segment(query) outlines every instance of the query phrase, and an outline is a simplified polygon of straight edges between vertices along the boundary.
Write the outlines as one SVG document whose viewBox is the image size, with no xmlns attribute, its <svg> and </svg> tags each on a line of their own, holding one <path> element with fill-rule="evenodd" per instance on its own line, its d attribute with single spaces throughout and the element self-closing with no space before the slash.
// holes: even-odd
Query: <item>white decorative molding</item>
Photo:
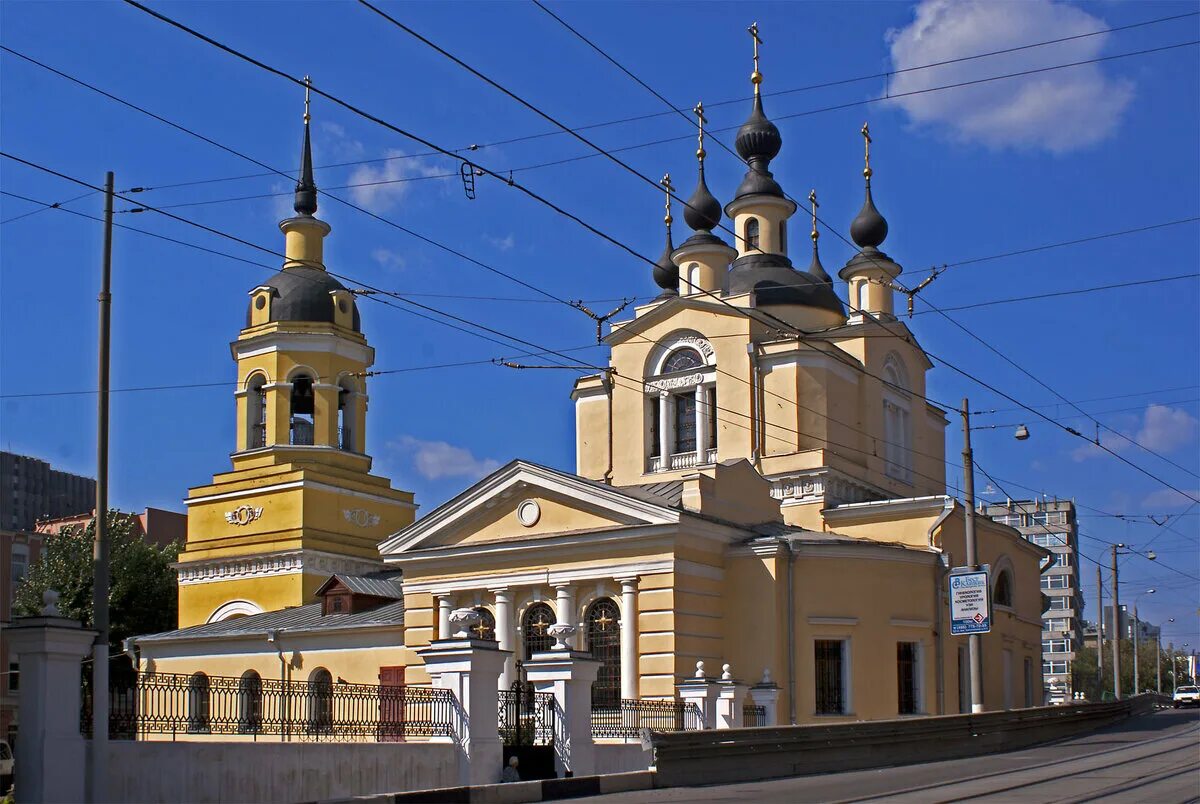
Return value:
<svg viewBox="0 0 1200 804">
<path fill-rule="evenodd" d="M 771 495 L 786 505 L 821 503 L 829 507 L 850 503 L 864 502 L 883 499 L 888 495 L 868 485 L 827 467 L 781 476 L 771 476 Z"/>
<path fill-rule="evenodd" d="M 706 374 L 702 372 L 698 372 L 689 375 L 673 377 L 668 377 L 647 381 L 645 385 L 646 392 L 652 392 L 669 390 L 684 387 L 689 387 L 704 383 L 706 378 Z"/>
<path fill-rule="evenodd" d="M 251 506 L 246 503 L 232 510 L 224 513 L 225 517 L 228 522 L 233 525 L 242 526 L 247 525 L 261 518 L 264 508 Z"/>
<path fill-rule="evenodd" d="M 856 626 L 859 621 L 858 617 L 817 616 L 809 616 L 807 619 L 808 624 L 814 625 Z"/>
<path fill-rule="evenodd" d="M 357 508 L 353 509 L 342 509 L 343 518 L 348 522 L 361 528 L 373 527 L 379 524 L 380 520 L 380 515 L 371 512 L 363 508 Z"/>
<path fill-rule="evenodd" d="M 181 586 L 206 583 L 270 577 L 308 572 L 316 574 L 364 574 L 382 569 L 382 563 L 311 550 L 296 550 L 261 555 L 191 562 L 181 562 L 174 565 Z"/>
<path fill-rule="evenodd" d="M 516 509 L 516 516 L 521 525 L 525 527 L 532 527 L 540 520 L 541 512 L 541 508 L 538 502 L 533 499 L 526 499 L 519 504 Z"/>
<path fill-rule="evenodd" d="M 263 609 L 257 605 L 249 601 L 243 600 L 235 600 L 227 602 L 216 609 L 208 618 L 207 623 L 212 623 L 239 616 L 247 616 L 262 613 Z"/>
<path fill-rule="evenodd" d="M 894 617 L 889 620 L 891 625 L 897 627 L 903 627 L 924 629 L 928 629 L 932 628 L 932 621 L 924 619 L 920 619 L 900 618 Z"/>
<path fill-rule="evenodd" d="M 288 482 L 249 488 L 236 491 L 192 497 L 185 500 L 184 504 L 188 506 L 221 500 L 236 499 L 249 496 L 257 496 L 272 492 L 301 488 L 305 489 L 330 491 L 343 496 L 347 496 L 414 510 L 420 507 L 413 503 L 380 495 L 363 492 L 310 480 L 297 480 Z M 336 447 L 299 447 L 292 445 L 275 445 L 261 449 L 309 449 L 330 450 L 343 454 L 348 454 Z"/>
</svg>

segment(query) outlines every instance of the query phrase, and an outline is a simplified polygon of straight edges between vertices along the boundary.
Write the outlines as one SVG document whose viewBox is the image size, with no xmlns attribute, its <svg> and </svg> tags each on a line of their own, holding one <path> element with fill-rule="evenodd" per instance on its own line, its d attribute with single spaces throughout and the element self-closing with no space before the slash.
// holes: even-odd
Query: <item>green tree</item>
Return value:
<svg viewBox="0 0 1200 804">
<path fill-rule="evenodd" d="M 122 641 L 127 637 L 173 629 L 177 624 L 176 577 L 171 565 L 177 559 L 179 546 L 158 547 L 143 539 L 133 517 L 111 510 L 107 518 L 110 549 L 109 635 L 111 652 L 119 652 Z M 59 592 L 58 607 L 63 616 L 81 621 L 86 628 L 93 627 L 93 546 L 95 535 L 95 518 L 85 528 L 71 527 L 47 539 L 45 555 L 33 565 L 16 592 L 14 610 L 19 617 L 39 614 L 43 607 L 43 594 L 48 588 Z"/>
<path fill-rule="evenodd" d="M 1091 647 L 1078 648 L 1071 666 L 1073 687 L 1076 691 L 1083 691 L 1089 700 L 1099 700 L 1105 696 L 1111 697 L 1113 692 L 1112 642 L 1107 640 L 1104 644 L 1104 664 L 1102 676 L 1098 677 L 1096 649 Z M 1157 688 L 1156 662 L 1157 644 L 1155 640 L 1145 639 L 1140 642 L 1138 654 L 1139 662 L 1139 685 L 1142 690 Z M 1123 696 L 1133 694 L 1133 641 L 1123 638 L 1120 647 L 1121 671 L 1121 688 Z M 1161 656 L 1162 683 L 1164 694 L 1170 694 L 1171 684 L 1172 649 L 1164 646 Z M 1179 684 L 1184 684 L 1187 678 L 1186 673 L 1181 673 Z M 1181 670 L 1184 666 L 1182 658 L 1176 663 Z"/>
</svg>

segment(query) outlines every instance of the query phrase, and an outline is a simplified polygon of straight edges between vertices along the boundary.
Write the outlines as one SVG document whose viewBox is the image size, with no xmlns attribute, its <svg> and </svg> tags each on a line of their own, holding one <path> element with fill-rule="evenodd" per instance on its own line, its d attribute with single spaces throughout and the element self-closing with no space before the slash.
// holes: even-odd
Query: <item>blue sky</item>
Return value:
<svg viewBox="0 0 1200 804">
<path fill-rule="evenodd" d="M 818 189 L 823 219 L 844 234 L 862 199 L 860 125 L 872 125 L 875 199 L 892 226 L 886 247 L 914 284 L 936 265 L 1200 215 L 1200 72 L 1193 46 L 829 111 L 805 112 L 953 83 L 1199 40 L 1200 17 L 1192 17 L 984 59 L 765 98 L 785 140 L 774 174 L 794 197 Z M 1196 11 L 1195 3 L 927 3 L 571 3 L 550 7 L 679 107 L 704 99 L 713 130 L 736 128 L 748 113 L 749 21 L 760 22 L 765 92 L 773 93 Z M 1197 496 L 1200 286 L 1192 279 L 955 311 L 954 319 L 1071 400 L 1092 400 L 1084 409 L 1184 468 L 1116 440 L 1106 444 L 1174 486 Z M 0 5 L 1 43 L 280 169 L 297 163 L 303 96 L 294 86 L 206 46 L 122 3 L 26 3 Z M 305 3 L 282 15 L 278 3 L 177 3 L 156 6 L 173 17 L 446 147 L 457 149 L 552 131 L 553 127 L 356 3 Z M 93 388 L 100 226 L 60 211 L 43 211 L 0 227 L 0 406 L 0 444 L 72 471 L 94 474 L 94 396 L 11 396 Z M 97 184 L 114 169 L 118 188 L 159 187 L 136 197 L 159 207 L 275 193 L 283 196 L 171 208 L 174 213 L 275 250 L 283 246 L 276 224 L 288 208 L 288 182 L 273 177 L 166 186 L 263 172 L 260 168 L 5 53 L 0 55 L 3 150 Z M 373 380 L 367 442 L 378 471 L 416 493 L 425 510 L 515 456 L 573 469 L 572 373 L 474 366 L 390 374 Z M 321 188 L 412 177 L 413 181 L 337 190 L 363 207 L 563 298 L 605 301 L 654 293 L 648 266 L 493 179 L 480 178 L 476 200 L 466 200 L 452 159 L 423 156 L 317 171 Z M 1199 646 L 1197 583 L 1161 565 L 1195 575 L 1200 569 L 1200 506 L 1023 411 L 980 416 L 978 424 L 1027 422 L 1034 437 L 1018 443 L 1007 426 L 975 433 L 977 460 L 1016 496 L 1024 485 L 1111 513 L 1175 515 L 1165 526 L 1082 513 L 1084 553 L 1103 559 L 1112 540 L 1157 551 L 1158 565 L 1133 556 L 1123 565 L 1122 598 L 1153 586 L 1141 607 L 1173 640 Z M 113 388 L 233 382 L 228 344 L 242 324 L 247 294 L 268 270 L 127 232 L 117 232 L 114 279 Z M 389 12 L 571 126 L 662 112 L 663 105 L 531 3 L 387 4 Z M 532 292 L 325 198 L 319 214 L 333 225 L 326 260 L 334 270 L 392 290 L 490 299 L 421 297 L 424 302 L 550 348 L 585 347 L 594 339 L 592 322 L 562 305 L 531 302 Z M 231 386 L 119 393 L 113 399 L 113 501 L 122 508 L 181 507 L 187 488 L 226 468 L 235 433 Z M 950 268 L 921 294 L 940 308 L 1197 272 L 1200 226 L 1193 222 L 1103 241 Z M 662 250 L 661 195 L 600 156 L 514 174 L 520 181 L 652 258 Z M 515 355 L 508 349 L 364 299 L 363 326 L 383 371 Z M 621 158 L 650 177 L 670 171 L 685 196 L 694 185 L 693 131 L 679 116 L 663 115 L 586 132 L 606 149 L 663 141 L 621 152 Z M 1028 404 L 1052 403 L 1054 396 L 935 313 L 922 312 L 910 322 L 925 348 Z M 423 153 L 427 149 L 318 98 L 312 107 L 317 165 Z M 592 153 L 566 134 L 478 148 L 479 163 L 505 170 Z M 274 258 L 152 214 L 121 214 L 117 221 L 260 262 Z M 83 193 L 82 189 L 3 159 L 1 189 L 52 203 Z M 930 397 L 985 410 L 1014 406 L 944 366 L 930 373 Z M 726 201 L 742 172 L 721 148 L 709 147 L 709 184 Z M 832 272 L 852 254 L 847 244 L 825 231 L 821 254 Z M 0 196 L 0 221 L 36 207 Z M 69 207 L 99 217 L 103 199 L 92 194 Z M 1094 564 L 1084 563 L 1089 618 L 1094 616 Z M 957 424 L 948 431 L 948 455 L 961 449 Z M 603 361 L 603 348 L 578 351 L 581 361 Z M 1088 419 L 1063 420 L 1091 436 Z"/>
</svg>

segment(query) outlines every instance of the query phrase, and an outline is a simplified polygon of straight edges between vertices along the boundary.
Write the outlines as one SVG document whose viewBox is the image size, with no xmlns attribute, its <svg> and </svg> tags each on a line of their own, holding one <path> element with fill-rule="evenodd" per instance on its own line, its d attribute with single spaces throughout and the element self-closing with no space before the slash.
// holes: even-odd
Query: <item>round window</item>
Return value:
<svg viewBox="0 0 1200 804">
<path fill-rule="evenodd" d="M 540 506 L 536 500 L 528 499 L 523 501 L 517 506 L 516 515 L 520 523 L 526 527 L 531 527 L 539 521 L 541 512 Z"/>
<path fill-rule="evenodd" d="M 260 310 L 264 309 L 266 305 L 266 299 L 265 295 L 260 295 L 255 301 L 255 307 Z"/>
<path fill-rule="evenodd" d="M 343 313 L 347 313 L 348 307 L 347 303 L 345 299 L 340 299 L 337 304 L 339 311 Z"/>
</svg>

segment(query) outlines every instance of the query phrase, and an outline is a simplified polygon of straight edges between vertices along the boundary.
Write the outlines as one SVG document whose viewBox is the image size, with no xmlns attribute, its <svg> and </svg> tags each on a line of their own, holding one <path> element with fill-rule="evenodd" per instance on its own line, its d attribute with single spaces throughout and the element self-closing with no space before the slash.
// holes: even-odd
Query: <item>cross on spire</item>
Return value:
<svg viewBox="0 0 1200 804">
<path fill-rule="evenodd" d="M 864 159 L 865 165 L 863 173 L 864 177 L 869 181 L 873 172 L 870 166 L 870 146 L 873 141 L 869 131 L 869 127 L 868 123 L 864 123 L 860 132 L 864 139 Z"/>
<path fill-rule="evenodd" d="M 759 69 L 759 45 L 763 43 L 759 35 L 759 29 L 756 21 L 747 29 L 751 36 L 753 41 L 753 61 L 754 67 L 751 78 L 755 94 L 759 94 L 759 88 L 762 81 L 762 75 Z"/>
<path fill-rule="evenodd" d="M 696 153 L 698 161 L 703 162 L 706 155 L 704 148 L 704 125 L 708 122 L 705 116 L 702 101 L 698 101 L 693 110 L 697 117 L 698 123 L 698 147 Z"/>
<path fill-rule="evenodd" d="M 660 185 L 665 189 L 665 211 L 664 222 L 669 230 L 673 221 L 671 213 L 671 203 L 674 187 L 669 173 L 666 173 L 660 181 Z"/>
<path fill-rule="evenodd" d="M 305 86 L 305 108 L 303 120 L 307 125 L 310 121 L 310 94 L 312 81 L 311 76 L 307 75 L 303 79 Z"/>
<path fill-rule="evenodd" d="M 820 236 L 817 225 L 817 210 L 819 207 L 816 190 L 812 189 L 808 195 L 808 199 L 811 205 L 811 215 L 812 221 L 811 238 L 815 246 Z"/>
</svg>

